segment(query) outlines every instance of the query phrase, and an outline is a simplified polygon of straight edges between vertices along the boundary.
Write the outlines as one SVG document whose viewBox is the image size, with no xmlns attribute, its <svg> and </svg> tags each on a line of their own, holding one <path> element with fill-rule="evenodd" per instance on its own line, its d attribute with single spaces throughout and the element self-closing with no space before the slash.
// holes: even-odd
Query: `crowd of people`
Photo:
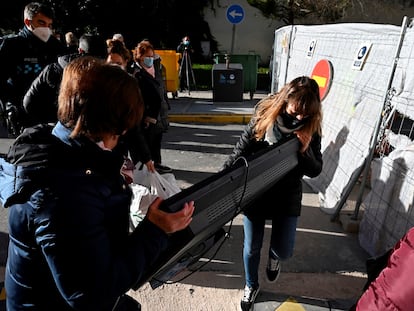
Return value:
<svg viewBox="0 0 414 311">
<path fill-rule="evenodd" d="M 128 179 L 122 172 L 125 161 L 142 162 L 152 171 L 171 172 L 171 168 L 161 165 L 161 145 L 162 133 L 168 130 L 168 99 L 162 77 L 159 57 L 155 60 L 154 49 L 148 39 L 139 43 L 138 48 L 145 43 L 146 49 L 140 49 L 133 56 L 117 33 L 110 41 L 93 34 L 82 34 L 78 40 L 73 33 L 67 33 L 65 45 L 52 35 L 54 11 L 44 3 L 32 2 L 24 7 L 24 27 L 18 34 L 1 38 L 0 49 L 2 70 L 0 74 L 0 97 L 2 107 L 7 114 L 11 135 L 16 138 L 7 155 L 0 160 L 0 197 L 3 207 L 9 208 L 9 253 L 5 278 L 7 310 L 73 310 L 139 310 L 139 304 L 124 294 L 142 279 L 157 258 L 167 248 L 170 234 L 186 228 L 191 221 L 194 208 L 194 202 L 186 202 L 178 213 L 166 213 L 159 209 L 161 199 L 154 200 L 149 209 L 145 220 L 135 232 L 129 233 L 129 208 L 132 194 Z"/>
<path fill-rule="evenodd" d="M 193 200 L 185 203 L 177 213 L 165 213 L 160 208 L 160 197 L 152 203 L 145 218 L 133 232 L 129 232 L 129 209 L 132 193 L 128 184 L 132 181 L 121 172 L 126 162 L 145 164 L 150 172 L 170 173 L 172 169 L 162 164 L 161 147 L 163 135 L 168 129 L 168 97 L 162 75 L 162 62 L 149 39 L 140 40 L 132 53 L 125 45 L 123 36 L 118 33 L 106 41 L 98 35 L 84 34 L 77 38 L 73 32 L 66 33 L 64 45 L 51 34 L 55 12 L 45 4 L 31 2 L 24 9 L 24 25 L 19 34 L 2 38 L 0 45 L 0 104 L 7 118 L 8 130 L 16 138 L 7 155 L 0 159 L 0 199 L 3 206 L 9 209 L 9 248 L 5 278 L 8 310 L 140 310 L 139 304 L 124 293 L 141 282 L 147 271 L 168 246 L 170 234 L 184 229 L 190 224 L 195 207 Z M 243 211 L 244 240 L 243 253 L 245 284 L 241 305 L 243 311 L 252 310 L 259 291 L 259 266 L 266 219 L 273 221 L 266 270 L 267 281 L 275 282 L 280 275 L 282 262 L 293 256 L 297 222 L 301 212 L 302 176 L 316 177 L 322 170 L 321 140 L 322 134 L 322 110 L 318 84 L 308 76 L 300 76 L 286 84 L 275 94 L 269 95 L 257 104 L 250 122 L 246 126 L 232 152 L 223 165 L 223 169 L 231 167 L 241 157 L 246 157 L 294 136 L 300 141 L 297 166 Z M 383 310 L 389 301 L 378 300 L 378 287 L 382 298 L 388 294 L 382 290 L 391 285 L 380 278 L 371 282 L 360 301 L 354 306 L 354 310 Z M 412 254 L 412 249 L 403 243 L 394 252 L 390 260 L 400 263 L 397 253 Z M 379 276 L 391 275 L 397 288 L 400 283 L 389 266 Z M 191 49 L 187 35 L 177 49 L 181 52 Z M 413 305 L 395 294 L 391 299 L 403 306 Z M 412 238 L 412 230 L 404 241 Z"/>
</svg>

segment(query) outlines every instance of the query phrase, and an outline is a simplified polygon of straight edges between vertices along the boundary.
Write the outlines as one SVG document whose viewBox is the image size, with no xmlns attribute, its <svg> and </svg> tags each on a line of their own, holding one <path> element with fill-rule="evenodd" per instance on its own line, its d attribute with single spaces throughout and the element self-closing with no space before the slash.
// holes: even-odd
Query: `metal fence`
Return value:
<svg viewBox="0 0 414 311">
<path fill-rule="evenodd" d="M 348 196 L 355 187 L 360 187 L 353 217 L 357 219 L 361 218 L 359 233 L 360 243 L 370 254 L 376 255 L 393 246 L 414 223 L 412 208 L 414 196 L 414 145 L 412 141 L 414 134 L 414 71 L 410 70 L 414 64 L 414 32 L 409 19 L 405 17 L 400 26 L 358 23 L 305 26 L 301 25 L 287 26 L 276 30 L 273 51 L 272 92 L 275 92 L 287 82 L 299 75 L 312 75 L 317 63 L 322 60 L 326 60 L 331 64 L 333 73 L 329 82 L 330 88 L 322 103 L 324 116 L 322 146 L 324 165 L 323 171 L 318 177 L 305 180 L 319 194 L 321 208 L 335 218 L 347 203 Z"/>
</svg>

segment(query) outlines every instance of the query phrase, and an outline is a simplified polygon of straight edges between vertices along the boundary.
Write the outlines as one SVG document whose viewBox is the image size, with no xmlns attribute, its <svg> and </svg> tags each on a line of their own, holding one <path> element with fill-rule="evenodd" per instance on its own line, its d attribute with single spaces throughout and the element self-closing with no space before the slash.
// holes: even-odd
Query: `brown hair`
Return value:
<svg viewBox="0 0 414 311">
<path fill-rule="evenodd" d="M 134 61 L 138 62 L 141 56 L 145 54 L 147 50 L 151 50 L 154 51 L 154 48 L 152 44 L 147 40 L 142 40 L 141 43 L 140 41 L 134 51 Z"/>
<path fill-rule="evenodd" d="M 108 39 L 106 42 L 108 47 L 107 49 L 108 55 L 111 54 L 119 54 L 122 58 L 124 61 L 129 62 L 131 59 L 131 54 L 124 44 L 124 43 L 117 39 Z"/>
<path fill-rule="evenodd" d="M 104 134 L 109 134 L 120 135 L 138 124 L 141 120 L 143 113 L 143 102 L 137 80 L 119 67 L 106 64 L 101 60 L 88 56 L 83 56 L 74 60 L 66 66 L 64 70 L 58 102 L 58 118 L 61 123 L 72 130 L 71 137 L 86 136 L 96 141 L 102 140 Z"/>
<path fill-rule="evenodd" d="M 288 101 L 294 102 L 296 105 L 296 111 L 309 117 L 308 120 L 304 125 L 301 131 L 307 132 L 312 135 L 315 133 L 321 134 L 322 113 L 321 106 L 321 102 L 319 92 L 319 87 L 316 81 L 306 76 L 302 76 L 296 78 L 284 86 L 282 88 L 279 92 L 262 100 L 257 104 L 255 118 L 255 138 L 259 139 L 263 138 L 267 130 L 275 123 L 277 116 L 285 111 Z"/>
</svg>

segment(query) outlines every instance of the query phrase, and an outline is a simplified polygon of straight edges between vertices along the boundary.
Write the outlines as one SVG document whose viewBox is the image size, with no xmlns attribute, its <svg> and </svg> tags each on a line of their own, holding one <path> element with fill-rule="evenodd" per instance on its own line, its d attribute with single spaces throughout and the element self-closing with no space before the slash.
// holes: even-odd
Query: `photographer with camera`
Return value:
<svg viewBox="0 0 414 311">
<path fill-rule="evenodd" d="M 182 53 L 190 47 L 190 40 L 189 36 L 184 36 L 186 37 L 183 37 L 181 42 L 180 43 L 177 48 L 177 52 Z"/>
<path fill-rule="evenodd" d="M 184 36 L 181 41 L 177 48 L 177 52 L 182 54 L 180 61 L 179 77 L 180 81 L 180 91 L 183 92 L 186 88 L 190 93 L 190 78 L 189 73 L 191 72 L 192 77 L 194 86 L 196 85 L 194 75 L 192 68 L 189 52 L 192 54 L 193 50 L 190 44 L 190 40 L 189 36 Z"/>
</svg>

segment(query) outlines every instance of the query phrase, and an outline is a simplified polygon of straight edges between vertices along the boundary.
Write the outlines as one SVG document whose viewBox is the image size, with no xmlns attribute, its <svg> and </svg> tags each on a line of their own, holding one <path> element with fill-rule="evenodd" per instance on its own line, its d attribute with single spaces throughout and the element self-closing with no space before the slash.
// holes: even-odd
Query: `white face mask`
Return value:
<svg viewBox="0 0 414 311">
<path fill-rule="evenodd" d="M 50 28 L 48 27 L 37 27 L 32 31 L 34 35 L 44 42 L 47 42 L 49 39 L 52 33 Z"/>
</svg>

